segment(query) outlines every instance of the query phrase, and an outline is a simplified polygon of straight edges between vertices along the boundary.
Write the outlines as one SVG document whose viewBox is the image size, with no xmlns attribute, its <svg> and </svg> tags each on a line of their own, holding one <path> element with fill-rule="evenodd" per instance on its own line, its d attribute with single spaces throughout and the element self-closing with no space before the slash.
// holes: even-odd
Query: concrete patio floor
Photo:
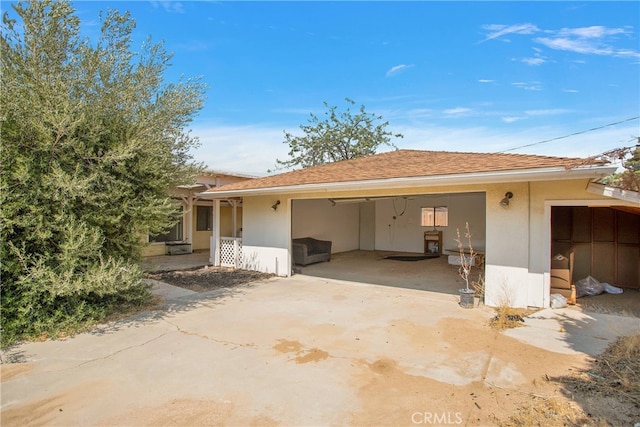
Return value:
<svg viewBox="0 0 640 427">
<path fill-rule="evenodd" d="M 458 295 L 458 289 L 464 287 L 464 283 L 458 274 L 458 267 L 449 265 L 445 255 L 439 258 L 416 261 L 397 261 L 385 259 L 386 256 L 399 253 L 380 251 L 352 251 L 341 253 L 333 254 L 330 262 L 314 264 L 299 268 L 302 274 L 317 277 L 322 277 L 395 287 L 428 291 L 452 295 Z M 624 289 L 623 294 L 610 294 L 604 293 L 600 295 L 578 298 L 576 307 L 586 312 L 631 316 L 640 318 L 640 289 Z M 477 274 L 479 269 L 473 268 L 473 274 Z"/>
<path fill-rule="evenodd" d="M 301 274 L 317 277 L 321 277 L 402 288 L 429 291 L 453 295 L 458 295 L 458 289 L 464 287 L 464 283 L 458 274 L 458 266 L 448 265 L 447 256 L 437 258 L 414 261 L 402 261 L 386 259 L 387 256 L 396 255 L 420 255 L 422 254 L 381 251 L 362 251 L 359 250 L 333 254 L 330 262 L 313 264 L 299 268 Z"/>
<path fill-rule="evenodd" d="M 531 398 L 527 393 L 550 393 L 542 376 L 559 375 L 581 365 L 619 335 L 639 330 L 640 319 L 602 314 L 585 315 L 575 308 L 541 311 L 531 325 L 501 335 L 486 326 L 494 311 L 485 307 L 468 310 L 458 307 L 456 295 L 298 275 L 288 278 L 276 278 L 233 289 L 167 298 L 164 308 L 100 327 L 93 331 L 64 340 L 23 343 L 3 356 L 14 363 L 0 365 L 2 375 L 1 418 L 2 426 L 163 425 L 416 425 L 416 414 L 446 413 L 468 426 L 495 424 L 496 417 L 506 416 Z"/>
</svg>

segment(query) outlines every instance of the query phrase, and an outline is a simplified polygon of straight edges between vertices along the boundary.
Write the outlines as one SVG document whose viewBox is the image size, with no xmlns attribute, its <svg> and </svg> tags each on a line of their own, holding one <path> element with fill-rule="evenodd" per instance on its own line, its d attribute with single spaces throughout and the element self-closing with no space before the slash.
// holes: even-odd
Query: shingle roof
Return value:
<svg viewBox="0 0 640 427">
<path fill-rule="evenodd" d="M 479 153 L 411 150 L 402 149 L 370 156 L 337 162 L 226 185 L 209 190 L 209 192 L 237 190 L 247 190 L 310 184 L 320 184 L 400 178 L 425 177 L 445 175 L 545 168 L 570 167 L 585 162 L 580 158 L 556 157 L 532 155 L 493 153 Z"/>
</svg>

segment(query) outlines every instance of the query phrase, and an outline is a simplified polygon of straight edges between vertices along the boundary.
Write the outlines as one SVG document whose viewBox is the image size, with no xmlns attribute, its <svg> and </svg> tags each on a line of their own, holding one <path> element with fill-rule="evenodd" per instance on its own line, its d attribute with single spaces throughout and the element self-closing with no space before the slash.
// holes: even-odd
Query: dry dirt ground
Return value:
<svg viewBox="0 0 640 427">
<path fill-rule="evenodd" d="M 244 270 L 237 270 L 230 268 L 221 267 L 217 268 L 209 267 L 211 268 L 199 268 L 190 270 L 174 271 L 155 273 L 151 273 L 146 276 L 152 279 L 156 280 L 197 292 L 205 292 L 217 289 L 226 288 L 230 288 L 273 277 L 273 274 L 262 273 L 254 271 Z"/>
<path fill-rule="evenodd" d="M 246 394 L 223 399 L 193 399 L 188 392 L 176 390 L 172 399 L 156 406 L 144 406 L 95 422 L 87 421 L 84 425 L 186 426 L 219 425 L 246 425 L 263 426 L 292 425 L 283 414 L 285 404 L 277 395 L 290 393 L 288 399 L 306 407 L 310 414 L 306 422 L 304 416 L 297 418 L 297 424 L 314 425 L 394 426 L 400 425 L 601 426 L 633 425 L 640 421 L 640 338 L 612 347 L 603 355 L 593 358 L 582 355 L 555 353 L 520 342 L 490 327 L 491 312 L 487 307 L 469 311 L 471 318 L 442 318 L 434 325 L 420 324 L 410 304 L 405 320 L 389 320 L 380 312 L 380 325 L 361 331 L 349 322 L 306 326 L 301 323 L 286 332 L 265 331 L 258 340 L 272 341 L 270 350 L 278 360 L 270 359 L 274 367 L 282 363 L 321 372 L 320 378 L 347 384 L 351 394 L 342 402 L 331 398 L 332 390 L 323 389 L 323 381 L 305 384 L 303 378 L 287 377 L 273 378 L 274 388 L 264 402 L 250 401 Z M 2 410 L 2 426 L 43 425 L 61 425 L 55 416 L 82 406 L 83 399 L 99 399 L 107 389 L 96 383 L 91 388 L 69 385 L 67 390 L 43 400 Z M 263 274 L 241 271 L 208 269 L 155 274 L 151 278 L 199 292 L 222 288 L 242 287 L 245 283 L 266 278 Z M 394 357 L 393 345 L 386 356 L 358 351 L 365 342 L 380 339 L 388 342 L 401 341 L 418 355 L 422 352 L 460 355 L 461 359 L 454 362 L 445 360 L 427 369 L 428 375 L 411 367 L 410 361 Z M 451 371 L 453 363 L 478 364 L 487 360 L 473 356 L 491 353 L 491 362 L 484 367 L 484 377 L 459 380 L 458 384 L 438 380 L 439 372 Z M 321 317 L 322 313 L 310 309 L 324 303 L 337 313 L 341 310 L 366 310 L 366 292 L 362 289 L 362 305 L 354 304 L 337 289 L 309 309 L 309 316 Z M 28 363 L 11 363 L 1 365 L 2 383 L 29 374 L 34 367 Z M 233 347 L 230 353 L 267 351 L 257 342 L 248 346 Z M 357 330 L 352 341 L 335 345 L 336 335 Z M 247 322 L 246 329 L 259 328 L 261 324 L 246 317 L 236 317 L 237 322 Z M 267 287 L 257 286 L 254 298 L 259 301 L 269 296 Z M 234 384 L 233 373 L 229 372 L 229 378 L 217 378 L 219 383 Z M 335 407 L 315 407 L 325 401 L 335 402 Z M 343 405 L 354 410 L 345 418 Z M 194 332 L 181 329 L 180 333 L 194 337 Z M 232 308 L 236 313 L 246 307 L 239 304 Z M 522 383 L 518 387 L 508 386 L 518 380 Z M 224 311 L 224 304 L 212 309 Z M 279 332 L 284 338 L 275 339 Z"/>
</svg>

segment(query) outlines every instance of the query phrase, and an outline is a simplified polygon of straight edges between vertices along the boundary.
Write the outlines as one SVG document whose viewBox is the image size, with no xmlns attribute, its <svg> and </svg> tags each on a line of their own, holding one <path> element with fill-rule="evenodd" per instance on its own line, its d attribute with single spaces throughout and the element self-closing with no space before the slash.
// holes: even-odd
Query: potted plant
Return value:
<svg viewBox="0 0 640 427">
<path fill-rule="evenodd" d="M 471 271 L 475 261 L 475 254 L 471 242 L 471 235 L 468 222 L 466 224 L 466 231 L 464 236 L 467 240 L 467 248 L 463 245 L 459 229 L 456 229 L 457 235 L 456 242 L 458 243 L 458 247 L 460 259 L 460 266 L 458 271 L 465 284 L 465 288 L 459 289 L 460 299 L 460 306 L 464 308 L 473 308 L 475 303 L 475 296 L 476 290 L 470 286 Z"/>
</svg>

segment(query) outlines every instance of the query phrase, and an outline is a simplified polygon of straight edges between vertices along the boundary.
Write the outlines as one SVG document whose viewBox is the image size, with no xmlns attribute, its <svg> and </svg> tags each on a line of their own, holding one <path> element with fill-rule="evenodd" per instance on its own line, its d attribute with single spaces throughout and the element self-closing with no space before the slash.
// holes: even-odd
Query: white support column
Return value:
<svg viewBox="0 0 640 427">
<path fill-rule="evenodd" d="M 193 244 L 193 214 L 194 198 L 190 191 L 189 196 L 183 196 L 182 199 L 186 206 L 186 210 L 187 211 L 183 212 L 184 228 L 186 229 L 185 237 L 185 241 L 188 243 Z"/>
<path fill-rule="evenodd" d="M 212 240 L 210 248 L 210 262 L 215 266 L 220 266 L 220 199 L 214 199 L 212 213 L 213 217 L 212 224 L 213 229 L 212 236 Z"/>
<path fill-rule="evenodd" d="M 229 202 L 231 203 L 232 209 L 232 237 L 237 237 L 237 207 L 238 201 L 236 200 L 230 200 Z"/>
</svg>

